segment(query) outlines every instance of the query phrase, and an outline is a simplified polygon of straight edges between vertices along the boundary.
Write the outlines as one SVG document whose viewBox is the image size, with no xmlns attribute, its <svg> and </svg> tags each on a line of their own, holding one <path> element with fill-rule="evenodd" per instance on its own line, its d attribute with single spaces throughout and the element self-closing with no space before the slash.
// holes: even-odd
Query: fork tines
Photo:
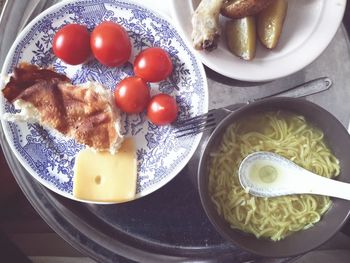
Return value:
<svg viewBox="0 0 350 263">
<path fill-rule="evenodd" d="M 212 112 L 208 112 L 208 113 L 190 118 L 182 120 L 177 121 L 174 125 L 174 127 L 178 128 L 175 132 L 176 138 L 179 138 L 187 136 L 195 135 L 199 133 L 212 128 L 215 127 L 215 120 L 214 115 Z"/>
</svg>

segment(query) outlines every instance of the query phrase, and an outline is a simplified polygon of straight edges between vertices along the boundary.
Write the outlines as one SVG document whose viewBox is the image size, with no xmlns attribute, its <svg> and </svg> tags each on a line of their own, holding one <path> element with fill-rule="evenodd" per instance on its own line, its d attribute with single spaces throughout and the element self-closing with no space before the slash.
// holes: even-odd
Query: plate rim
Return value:
<svg viewBox="0 0 350 263">
<path fill-rule="evenodd" d="M 2 118 L 0 118 L 2 128 L 4 132 L 5 138 L 16 158 L 26 171 L 41 184 L 55 193 L 72 200 L 90 204 L 111 204 L 126 203 L 134 201 L 150 194 L 163 187 L 178 175 L 191 159 L 198 148 L 202 135 L 201 133 L 196 136 L 193 141 L 193 145 L 187 156 L 183 159 L 182 164 L 177 166 L 173 171 L 173 175 L 164 177 L 158 182 L 147 188 L 148 189 L 135 195 L 135 198 L 131 200 L 122 202 L 107 202 L 87 200 L 77 198 L 67 192 L 58 189 L 53 185 L 49 184 L 46 180 L 42 179 L 27 163 L 25 159 L 17 150 L 11 139 L 11 135 L 9 133 L 9 129 L 5 126 L 8 122 Z M 9 64 L 18 45 L 28 33 L 34 25 L 46 16 L 68 4 L 74 4 L 80 2 L 84 2 L 84 0 L 64 0 L 51 6 L 39 14 L 28 23 L 16 37 L 7 54 L 2 67 L 0 75 L 0 87 L 3 87 L 8 78 L 7 73 L 5 69 Z M 180 31 L 169 17 L 169 16 L 155 9 L 131 0 L 117 0 L 119 1 L 138 6 L 156 15 L 167 22 L 178 34 L 183 42 L 184 46 L 188 49 L 197 65 L 203 81 L 203 86 L 205 101 L 202 101 L 203 105 L 204 113 L 208 111 L 209 103 L 209 94 L 207 77 L 202 63 L 197 54 L 195 54 L 184 38 Z M 0 99 L 0 116 L 4 114 L 3 110 L 4 106 L 3 104 L 4 98 Z"/>
<path fill-rule="evenodd" d="M 299 63 L 293 65 L 300 65 L 291 67 L 286 71 L 269 73 L 270 75 L 254 77 L 251 71 L 245 74 L 236 75 L 234 70 L 230 70 L 229 67 L 221 68 L 215 63 L 202 51 L 195 50 L 193 47 L 191 37 L 187 34 L 185 28 L 181 27 L 180 18 L 183 17 L 179 7 L 184 7 L 183 5 L 190 9 L 191 14 L 195 11 L 190 8 L 194 6 L 192 0 L 186 0 L 180 1 L 174 0 L 170 0 L 170 9 L 171 15 L 178 28 L 181 32 L 185 39 L 191 47 L 194 53 L 196 53 L 202 62 L 205 65 L 216 72 L 226 77 L 242 81 L 255 82 L 266 82 L 285 77 L 293 74 L 303 69 L 317 59 L 329 45 L 333 39 L 341 24 L 345 11 L 347 0 L 332 1 L 322 0 L 321 13 L 315 26 L 310 34 L 311 37 L 304 39 L 300 45 L 309 47 L 307 51 L 308 56 L 305 56 L 305 52 L 297 52 L 293 51 L 288 53 L 283 57 L 292 58 L 286 61 L 291 61 L 296 53 Z M 260 65 L 266 67 L 267 62 Z M 282 61 L 278 64 L 285 64 L 287 63 Z M 241 61 L 244 63 L 249 63 L 249 61 Z M 232 64 L 231 66 L 236 66 L 240 63 L 236 64 Z M 329 21 L 333 22 L 329 27 Z M 318 41 L 321 36 L 322 42 Z M 339 12 L 332 12 L 336 10 Z"/>
</svg>

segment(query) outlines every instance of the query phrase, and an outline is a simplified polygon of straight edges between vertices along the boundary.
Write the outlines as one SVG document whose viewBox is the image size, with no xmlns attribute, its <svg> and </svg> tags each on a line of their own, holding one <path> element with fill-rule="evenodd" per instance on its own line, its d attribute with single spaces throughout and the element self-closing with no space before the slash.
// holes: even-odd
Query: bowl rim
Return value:
<svg viewBox="0 0 350 263">
<path fill-rule="evenodd" d="M 226 128 L 243 114 L 247 112 L 251 114 L 252 109 L 262 107 L 265 112 L 276 107 L 278 103 L 285 105 L 295 104 L 296 106 L 302 104 L 308 108 L 327 115 L 327 119 L 331 120 L 336 126 L 335 130 L 338 130 L 341 134 L 347 138 L 347 143 L 350 150 L 350 134 L 340 121 L 328 111 L 322 107 L 310 101 L 300 98 L 276 97 L 256 101 L 246 105 L 225 117 L 217 126 L 206 141 L 200 156 L 197 175 L 198 190 L 202 206 L 209 220 L 220 235 L 225 239 L 234 245 L 239 247 L 254 254 L 266 257 L 285 257 L 294 256 L 308 252 L 320 246 L 333 237 L 341 228 L 346 222 L 350 215 L 350 202 L 345 200 L 331 198 L 332 204 L 330 208 L 322 215 L 322 219 L 313 226 L 307 229 L 294 233 L 279 241 L 273 241 L 264 238 L 258 239 L 254 235 L 246 233 L 240 230 L 229 229 L 229 225 L 217 212 L 211 200 L 207 190 L 208 182 L 208 174 L 206 172 L 208 153 L 215 141 Z M 319 233 L 320 238 L 310 238 L 305 241 L 303 246 L 296 248 L 282 245 L 291 243 L 300 236 L 310 236 L 315 233 Z M 239 238 L 244 236 L 256 242 L 264 243 L 264 247 L 268 246 L 270 248 L 264 250 L 250 246 L 250 242 L 244 242 Z M 339 213 L 343 216 L 336 217 L 337 225 L 329 224 L 333 222 L 330 216 Z M 341 177 L 340 180 L 350 182 L 350 175 L 344 174 L 345 178 Z M 321 228 L 329 229 L 328 233 L 324 234 L 317 230 Z M 326 217 L 328 224 L 325 224 L 324 217 Z M 234 236 L 230 235 L 232 230 Z M 345 161 L 340 163 L 345 165 Z M 286 110 L 288 111 L 293 112 L 293 110 Z"/>
</svg>

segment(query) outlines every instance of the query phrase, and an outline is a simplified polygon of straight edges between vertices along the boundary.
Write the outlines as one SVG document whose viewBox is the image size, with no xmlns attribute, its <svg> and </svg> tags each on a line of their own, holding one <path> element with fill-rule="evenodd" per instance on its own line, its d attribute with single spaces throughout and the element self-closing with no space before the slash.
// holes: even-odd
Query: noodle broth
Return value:
<svg viewBox="0 0 350 263">
<path fill-rule="evenodd" d="M 310 124 L 300 115 L 285 111 L 270 111 L 251 114 L 239 119 L 227 127 L 216 150 L 210 153 L 209 162 L 208 188 L 210 197 L 215 206 L 217 213 L 227 221 L 231 228 L 238 229 L 253 234 L 258 238 L 262 237 L 277 241 L 295 232 L 309 228 L 319 221 L 321 217 L 331 206 L 331 201 L 329 197 L 313 195 L 297 195 L 269 198 L 255 197 L 245 192 L 239 183 L 238 174 L 238 169 L 241 162 L 248 154 L 258 151 L 270 151 L 281 155 L 293 161 L 300 166 L 315 173 L 329 178 L 339 175 L 340 169 L 339 162 L 325 143 L 323 132 Z"/>
<path fill-rule="evenodd" d="M 260 133 L 273 133 L 274 129 L 265 126 L 267 121 L 263 119 L 254 119 L 255 115 L 269 112 L 282 114 L 287 113 L 298 116 L 304 116 L 307 125 L 315 129 L 315 138 L 322 138 L 325 147 L 330 149 L 339 161 L 340 173 L 335 179 L 341 181 L 350 183 L 350 137 L 349 133 L 342 123 L 328 111 L 314 103 L 304 99 L 288 98 L 279 97 L 266 99 L 251 103 L 231 113 L 217 125 L 204 146 L 200 158 L 198 172 L 198 187 L 201 203 L 209 219 L 219 234 L 234 245 L 258 255 L 266 257 L 285 257 L 294 256 L 315 249 L 336 234 L 347 221 L 350 214 L 350 202 L 337 198 L 325 198 L 307 199 L 307 205 L 318 211 L 325 210 L 322 215 L 319 211 L 316 216 L 312 213 L 304 219 L 304 213 L 299 217 L 294 215 L 282 214 L 277 210 L 257 216 L 256 211 L 257 207 L 264 207 L 275 208 L 269 200 L 252 198 L 244 193 L 240 204 L 239 199 L 230 199 L 224 197 L 225 193 L 241 195 L 241 188 L 231 187 L 237 183 L 234 173 L 234 164 L 240 162 L 244 155 L 261 148 L 250 148 L 254 146 L 259 147 L 261 139 L 245 138 L 249 147 L 235 148 L 238 152 L 232 151 L 231 147 L 236 147 L 237 137 L 234 137 L 227 148 L 221 145 L 225 138 L 231 140 L 229 129 L 231 125 L 242 121 L 247 123 L 240 128 L 243 136 L 253 129 Z M 273 221 L 271 214 L 276 220 L 285 217 L 295 221 L 298 220 L 302 221 L 303 226 L 290 227 L 285 234 L 282 230 L 281 239 L 277 242 L 272 240 L 273 232 L 262 233 L 261 226 L 255 225 L 259 232 L 260 238 L 243 230 L 237 229 L 236 224 L 228 222 L 224 217 L 224 212 L 228 215 L 233 214 L 244 224 L 256 219 L 266 222 L 264 228 L 268 226 L 269 221 Z M 300 165 L 306 167 L 305 161 L 314 154 L 315 150 L 307 152 L 302 147 L 303 143 L 298 142 L 293 137 L 283 143 L 277 131 L 275 147 L 270 150 L 290 158 L 280 151 L 288 149 L 287 153 L 292 154 L 293 149 L 297 149 L 294 161 Z M 291 196 L 292 198 L 286 204 L 282 203 L 281 211 L 287 211 L 292 208 L 297 211 L 303 210 L 302 205 L 299 205 L 299 196 Z M 225 151 L 229 154 L 222 159 L 222 163 L 213 164 L 217 154 L 225 155 Z M 295 135 L 297 130 L 290 132 L 292 128 L 286 129 L 284 125 L 280 125 L 281 129 L 288 131 L 287 135 Z M 230 206 L 214 205 L 218 203 L 226 200 Z M 313 149 L 315 145 L 313 137 L 308 137 Z M 210 178 L 210 173 L 213 169 L 213 165 L 216 165 L 214 176 Z M 316 163 L 311 161 L 314 166 L 311 170 L 318 169 Z M 318 223 L 310 222 L 306 223 L 306 220 L 316 221 L 321 217 Z M 263 143 L 264 148 L 267 143 Z"/>
</svg>

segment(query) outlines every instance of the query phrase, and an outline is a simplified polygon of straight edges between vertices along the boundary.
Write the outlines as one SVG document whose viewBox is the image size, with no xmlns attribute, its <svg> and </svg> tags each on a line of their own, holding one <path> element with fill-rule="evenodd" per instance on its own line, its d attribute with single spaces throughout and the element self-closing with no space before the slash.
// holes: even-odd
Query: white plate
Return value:
<svg viewBox="0 0 350 263">
<path fill-rule="evenodd" d="M 160 14 L 129 1 L 107 0 L 72 0 L 62 2 L 50 8 L 41 14 L 30 23 L 17 38 L 7 56 L 2 72 L 1 87 L 5 84 L 5 77 L 12 72 L 14 67 L 23 61 L 46 67 L 52 65 L 56 71 L 67 74 L 76 84 L 92 80 L 97 81 L 113 91 L 116 84 L 125 77 L 133 74 L 132 62 L 136 54 L 148 46 L 162 46 L 171 56 L 174 68 L 172 75 L 166 80 L 152 85 L 150 93 L 155 94 L 162 92 L 170 94 L 175 97 L 180 108 L 180 117 L 188 117 L 207 112 L 208 104 L 207 82 L 202 64 L 192 53 L 191 49 L 165 17 Z M 12 123 L 1 120 L 6 138 L 14 153 L 21 163 L 35 179 L 58 194 L 76 200 L 72 194 L 73 184 L 73 169 L 76 153 L 84 147 L 73 140 L 67 140 L 49 132 L 37 124 L 21 123 Z M 160 188 L 176 176 L 187 163 L 198 146 L 201 135 L 189 138 L 176 139 L 174 135 L 174 129 L 171 125 L 159 127 L 148 122 L 145 114 L 127 116 L 123 114 L 123 132 L 128 136 L 133 136 L 137 148 L 138 174 L 136 198 L 144 196 Z M 133 46 L 133 53 L 129 63 L 117 68 L 104 67 L 95 60 L 79 66 L 70 66 L 55 58 L 51 50 L 52 39 L 58 28 L 67 23 L 79 23 L 87 25 L 90 30 L 103 20 L 113 20 L 124 26 L 128 32 Z M 13 113 L 16 109 L 0 95 L 0 113 L 9 112 Z"/>
<path fill-rule="evenodd" d="M 270 51 L 264 48 L 258 42 L 256 56 L 253 61 L 245 61 L 236 57 L 229 52 L 224 39 L 221 37 L 218 48 L 212 52 L 196 51 L 203 63 L 213 70 L 225 76 L 236 79 L 246 81 L 266 81 L 283 77 L 299 71 L 316 59 L 325 49 L 331 41 L 335 34 L 342 20 L 346 4 L 346 0 L 288 0 L 288 10 L 280 40 L 276 49 Z M 186 40 L 191 44 L 191 35 L 192 29 L 191 18 L 194 11 L 200 0 L 172 0 L 171 10 L 173 19 L 176 21 Z M 224 19 L 221 15 L 221 25 Z"/>
</svg>

